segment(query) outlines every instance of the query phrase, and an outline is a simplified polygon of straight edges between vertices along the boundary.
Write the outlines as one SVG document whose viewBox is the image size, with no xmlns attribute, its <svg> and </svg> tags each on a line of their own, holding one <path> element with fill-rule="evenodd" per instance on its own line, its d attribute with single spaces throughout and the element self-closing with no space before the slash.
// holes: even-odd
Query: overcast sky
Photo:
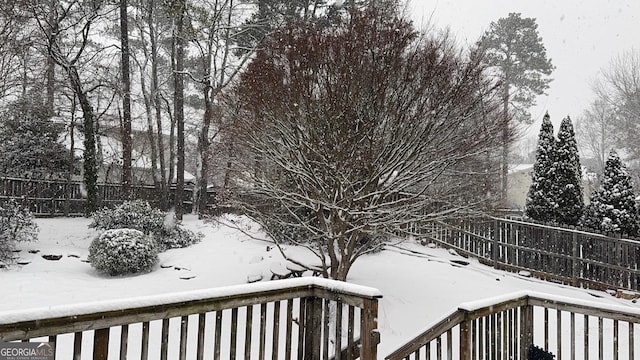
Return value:
<svg viewBox="0 0 640 360">
<path fill-rule="evenodd" d="M 557 132 L 557 127 L 562 118 L 568 115 L 573 119 L 579 117 L 592 100 L 591 83 L 601 68 L 607 66 L 612 57 L 634 47 L 640 50 L 640 0 L 424 0 L 410 0 L 408 10 L 418 29 L 429 23 L 439 28 L 448 26 L 463 44 L 473 44 L 488 27 L 491 22 L 507 16 L 511 12 L 519 12 L 524 17 L 536 18 L 540 35 L 556 69 L 552 75 L 553 79 L 547 96 L 538 97 L 537 106 L 530 111 L 536 122 L 531 127 L 529 134 L 537 135 L 544 112 L 549 111 Z"/>
</svg>

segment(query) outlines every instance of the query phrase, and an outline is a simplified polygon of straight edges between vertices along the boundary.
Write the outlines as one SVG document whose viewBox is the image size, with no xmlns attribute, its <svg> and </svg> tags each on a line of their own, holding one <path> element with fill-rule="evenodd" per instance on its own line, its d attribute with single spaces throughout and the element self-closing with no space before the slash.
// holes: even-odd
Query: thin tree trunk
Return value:
<svg viewBox="0 0 640 360">
<path fill-rule="evenodd" d="M 161 105 L 162 101 L 159 88 L 158 73 L 157 44 L 157 36 L 155 28 L 153 13 L 156 1 L 150 0 L 147 18 L 150 36 L 151 52 L 151 91 L 154 104 L 157 134 L 157 145 L 160 168 L 160 178 L 161 208 L 165 210 L 168 206 L 168 185 L 164 143 L 161 110 Z M 171 176 L 168 181 L 171 181 Z"/>
<path fill-rule="evenodd" d="M 145 60 L 144 65 L 140 65 L 140 85 L 143 96 L 147 121 L 147 137 L 150 145 L 151 155 L 151 174 L 155 189 L 159 192 L 161 188 L 160 181 L 158 174 L 158 158 L 153 126 L 154 121 L 152 111 L 152 97 L 149 92 L 146 85 L 146 65 L 149 59 L 149 54 L 147 50 L 145 36 L 142 26 L 140 26 L 139 30 L 142 46 L 145 56 Z"/>
<path fill-rule="evenodd" d="M 122 89 L 123 111 L 123 122 L 121 138 L 122 138 L 123 163 L 122 168 L 122 188 L 124 199 L 131 199 L 132 167 L 131 108 L 130 72 L 129 57 L 128 18 L 127 12 L 128 8 L 128 0 L 120 0 L 120 15 L 121 57 Z"/>
<path fill-rule="evenodd" d="M 502 181 L 501 192 L 501 206 L 507 206 L 508 179 L 509 143 L 509 114 L 508 110 L 509 100 L 509 87 L 508 83 L 504 83 L 503 102 L 503 111 L 502 140 L 502 153 L 501 160 L 502 164 L 501 169 L 501 177 Z"/>
<path fill-rule="evenodd" d="M 56 64 L 52 54 L 48 53 L 47 56 L 46 81 L 46 108 L 50 116 L 53 116 L 54 112 L 55 79 L 55 66 Z M 53 38 L 53 34 L 57 33 L 58 29 L 58 23 L 56 17 L 56 13 L 55 8 L 56 4 L 56 0 L 51 0 L 50 5 L 50 18 L 49 18 L 51 29 L 49 35 L 49 39 Z"/>
<path fill-rule="evenodd" d="M 74 171 L 75 158 L 74 154 L 75 150 L 75 141 L 74 137 L 75 123 L 76 99 L 75 94 L 72 99 L 71 110 L 71 118 L 69 130 L 70 138 L 69 162 L 69 166 L 67 175 L 67 179 L 65 195 L 64 215 L 65 217 L 69 216 L 70 211 L 71 193 L 72 179 Z"/>
<path fill-rule="evenodd" d="M 184 11 L 185 5 L 184 0 L 179 0 L 177 6 L 176 23 L 174 36 L 175 40 L 176 64 L 174 74 L 174 117 L 177 129 L 177 164 L 176 177 L 175 212 L 177 219 L 181 220 L 184 211 L 183 207 L 184 189 L 184 172 L 185 168 L 184 139 L 184 49 L 183 26 Z"/>
</svg>

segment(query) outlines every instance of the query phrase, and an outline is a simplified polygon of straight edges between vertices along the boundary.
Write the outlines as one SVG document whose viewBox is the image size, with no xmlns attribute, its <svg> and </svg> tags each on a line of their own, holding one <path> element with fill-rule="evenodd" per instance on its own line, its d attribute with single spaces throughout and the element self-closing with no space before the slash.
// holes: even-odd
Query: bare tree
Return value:
<svg viewBox="0 0 640 360">
<path fill-rule="evenodd" d="M 607 102 L 600 99 L 596 99 L 578 120 L 576 124 L 576 133 L 582 152 L 586 154 L 586 158 L 593 157 L 596 162 L 596 168 L 591 169 L 597 173 L 603 173 L 606 159 L 610 150 L 616 148 L 616 133 L 615 129 L 616 119 L 615 110 Z"/>
<path fill-rule="evenodd" d="M 356 258 L 380 248 L 389 234 L 408 233 L 411 226 L 449 216 L 464 209 L 476 209 L 485 203 L 487 190 L 474 191 L 487 183 L 487 154 L 496 152 L 501 143 L 498 95 L 485 79 L 480 54 L 474 52 L 468 57 L 463 56 L 446 36 L 420 37 L 408 22 L 370 8 L 363 12 L 353 11 L 351 20 L 339 26 L 324 28 L 313 24 L 292 26 L 277 32 L 244 73 L 238 90 L 244 107 L 235 121 L 235 135 L 243 155 L 242 182 L 249 185 L 237 204 L 278 242 L 292 242 L 308 247 L 320 260 L 325 277 L 344 280 Z"/>
<path fill-rule="evenodd" d="M 618 147 L 627 151 L 630 157 L 636 159 L 640 158 L 640 49 L 632 49 L 616 57 L 612 60 L 608 67 L 602 70 L 601 77 L 594 83 L 593 88 L 599 101 L 604 102 L 615 111 L 615 124 Z"/>
</svg>

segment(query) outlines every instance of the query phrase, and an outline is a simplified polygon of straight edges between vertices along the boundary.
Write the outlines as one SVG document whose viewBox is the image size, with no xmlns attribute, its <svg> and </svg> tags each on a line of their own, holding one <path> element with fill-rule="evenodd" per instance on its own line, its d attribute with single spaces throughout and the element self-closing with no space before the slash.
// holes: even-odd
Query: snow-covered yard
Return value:
<svg viewBox="0 0 640 360">
<path fill-rule="evenodd" d="M 2 282 L 0 312 L 113 299 L 117 299 L 242 284 L 259 275 L 266 281 L 270 281 L 270 267 L 275 263 L 284 263 L 280 254 L 270 243 L 253 239 L 234 229 L 202 222 L 188 215 L 183 222 L 187 228 L 206 234 L 201 242 L 189 248 L 170 250 L 160 254 L 160 262 L 153 272 L 134 276 L 120 277 L 109 277 L 99 274 L 85 261 L 89 244 L 98 232 L 87 227 L 91 220 L 83 218 L 37 219 L 40 230 L 40 242 L 19 244 L 21 264 L 0 271 Z M 467 266 L 451 261 L 465 259 L 444 249 L 432 248 L 408 241 L 396 246 L 390 246 L 384 251 L 358 259 L 350 273 L 349 282 L 379 289 L 383 296 L 379 305 L 379 326 L 381 334 L 380 355 L 386 355 L 415 335 L 420 331 L 462 303 L 524 290 L 553 294 L 588 301 L 639 307 L 637 303 L 613 297 L 604 292 L 572 288 L 495 270 L 470 259 Z M 290 247 L 290 251 L 300 260 L 308 256 L 303 249 Z M 42 255 L 63 255 L 59 260 L 45 260 Z"/>
</svg>

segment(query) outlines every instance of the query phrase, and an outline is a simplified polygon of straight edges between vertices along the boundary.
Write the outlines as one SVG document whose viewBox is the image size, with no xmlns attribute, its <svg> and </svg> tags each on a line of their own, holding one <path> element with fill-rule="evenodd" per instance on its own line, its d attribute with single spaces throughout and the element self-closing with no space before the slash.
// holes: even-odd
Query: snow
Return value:
<svg viewBox="0 0 640 360">
<path fill-rule="evenodd" d="M 139 306 L 251 291 L 266 291 L 290 284 L 312 284 L 329 286 L 344 291 L 364 294 L 371 297 L 380 296 L 378 325 L 381 335 L 379 354 L 383 357 L 417 335 L 428 326 L 457 308 L 474 308 L 498 299 L 506 299 L 524 294 L 543 294 L 548 297 L 632 312 L 640 312 L 640 306 L 632 301 L 614 297 L 607 293 L 564 286 L 497 270 L 443 249 L 429 247 L 410 241 L 361 258 L 354 264 L 347 283 L 337 283 L 310 276 L 309 271 L 300 279 L 270 281 L 270 266 L 275 263 L 286 264 L 280 253 L 267 242 L 253 239 L 237 230 L 201 221 L 187 215 L 183 223 L 188 229 L 206 234 L 201 242 L 188 248 L 169 250 L 159 255 L 160 260 L 153 272 L 133 276 L 111 277 L 99 274 L 86 261 L 89 243 L 99 232 L 88 228 L 91 219 L 79 218 L 36 219 L 40 229 L 40 242 L 18 244 L 20 258 L 31 263 L 0 270 L 2 279 L 0 315 L 0 324 L 37 317 L 61 316 L 73 313 L 103 311 L 124 306 Z M 294 259 L 313 261 L 307 249 L 289 246 L 285 249 Z M 48 261 L 41 257 L 47 254 L 63 255 L 59 261 Z M 256 279 L 260 276 L 264 280 L 247 285 L 247 278 Z M 41 250 L 36 255 L 28 250 Z"/>
</svg>

